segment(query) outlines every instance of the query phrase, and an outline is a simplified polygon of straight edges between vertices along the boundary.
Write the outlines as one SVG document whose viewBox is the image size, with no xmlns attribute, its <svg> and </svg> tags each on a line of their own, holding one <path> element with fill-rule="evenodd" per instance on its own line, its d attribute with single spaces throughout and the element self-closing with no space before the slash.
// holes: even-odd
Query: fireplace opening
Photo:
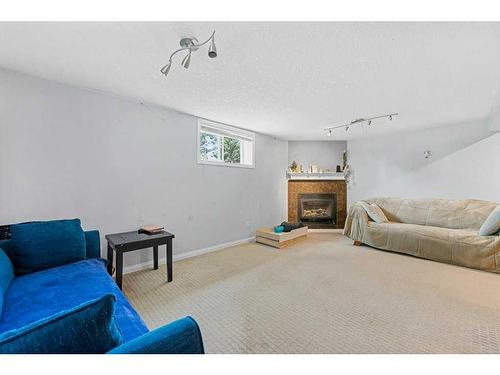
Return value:
<svg viewBox="0 0 500 375">
<path fill-rule="evenodd" d="M 335 227 L 337 216 L 336 193 L 300 193 L 298 196 L 298 214 L 297 216 L 299 221 L 312 228 L 330 228 Z"/>
</svg>

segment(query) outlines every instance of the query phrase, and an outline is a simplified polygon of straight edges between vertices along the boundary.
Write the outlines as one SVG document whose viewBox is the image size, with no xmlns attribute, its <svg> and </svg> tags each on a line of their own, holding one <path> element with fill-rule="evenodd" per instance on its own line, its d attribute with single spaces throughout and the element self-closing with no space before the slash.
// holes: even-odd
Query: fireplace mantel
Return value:
<svg viewBox="0 0 500 375">
<path fill-rule="evenodd" d="M 344 175 L 343 173 L 328 172 L 320 173 L 292 173 L 288 172 L 286 176 L 288 180 L 345 180 Z"/>
</svg>

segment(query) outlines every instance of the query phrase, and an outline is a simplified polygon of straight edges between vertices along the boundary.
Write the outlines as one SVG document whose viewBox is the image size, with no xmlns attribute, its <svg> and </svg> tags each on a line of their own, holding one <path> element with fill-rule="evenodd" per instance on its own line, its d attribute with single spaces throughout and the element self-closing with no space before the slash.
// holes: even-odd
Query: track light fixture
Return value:
<svg viewBox="0 0 500 375">
<path fill-rule="evenodd" d="M 388 114 L 377 116 L 366 118 L 360 118 L 353 120 L 348 123 L 340 125 L 327 128 L 324 129 L 326 133 L 327 136 L 331 136 L 333 131 L 334 130 L 340 128 L 345 128 L 346 133 L 349 130 L 350 126 L 355 125 L 361 124 L 363 126 L 366 121 L 370 127 L 372 124 L 372 120 L 374 120 L 382 118 L 386 118 L 390 120 L 391 121 L 393 120 L 393 116 L 396 116 L 400 114 L 398 113 L 392 113 Z"/>
<path fill-rule="evenodd" d="M 211 41 L 209 48 L 208 53 L 209 58 L 217 58 L 217 51 L 215 43 L 215 30 L 208 39 L 201 43 L 194 37 L 188 37 L 180 39 L 180 44 L 181 48 L 173 52 L 170 56 L 168 63 L 164 67 L 159 70 L 166 78 L 170 70 L 172 63 L 174 55 L 183 51 L 188 51 L 180 64 L 186 69 L 188 69 L 190 65 L 192 52 L 198 50 L 202 46 Z"/>
</svg>

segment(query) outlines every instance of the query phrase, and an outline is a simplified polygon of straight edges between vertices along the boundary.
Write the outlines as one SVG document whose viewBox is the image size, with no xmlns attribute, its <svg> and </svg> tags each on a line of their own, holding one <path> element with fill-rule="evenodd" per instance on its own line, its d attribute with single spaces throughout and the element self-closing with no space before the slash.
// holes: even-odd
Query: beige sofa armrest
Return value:
<svg viewBox="0 0 500 375">
<path fill-rule="evenodd" d="M 362 205 L 357 202 L 350 207 L 348 215 L 344 229 L 344 235 L 356 241 L 362 241 L 363 232 L 368 223 L 369 219 L 366 211 Z"/>
</svg>

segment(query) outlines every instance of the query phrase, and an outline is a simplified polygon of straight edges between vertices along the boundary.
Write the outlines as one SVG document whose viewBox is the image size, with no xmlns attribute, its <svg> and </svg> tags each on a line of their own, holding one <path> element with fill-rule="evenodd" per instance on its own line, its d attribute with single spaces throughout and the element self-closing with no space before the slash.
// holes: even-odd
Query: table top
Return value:
<svg viewBox="0 0 500 375">
<path fill-rule="evenodd" d="M 152 240 L 175 238 L 174 234 L 164 231 L 157 233 L 153 234 L 139 233 L 139 231 L 130 231 L 132 232 L 127 232 L 111 234 L 106 235 L 105 238 L 115 246 L 119 246 L 127 244 L 139 243 L 146 242 Z"/>
</svg>

